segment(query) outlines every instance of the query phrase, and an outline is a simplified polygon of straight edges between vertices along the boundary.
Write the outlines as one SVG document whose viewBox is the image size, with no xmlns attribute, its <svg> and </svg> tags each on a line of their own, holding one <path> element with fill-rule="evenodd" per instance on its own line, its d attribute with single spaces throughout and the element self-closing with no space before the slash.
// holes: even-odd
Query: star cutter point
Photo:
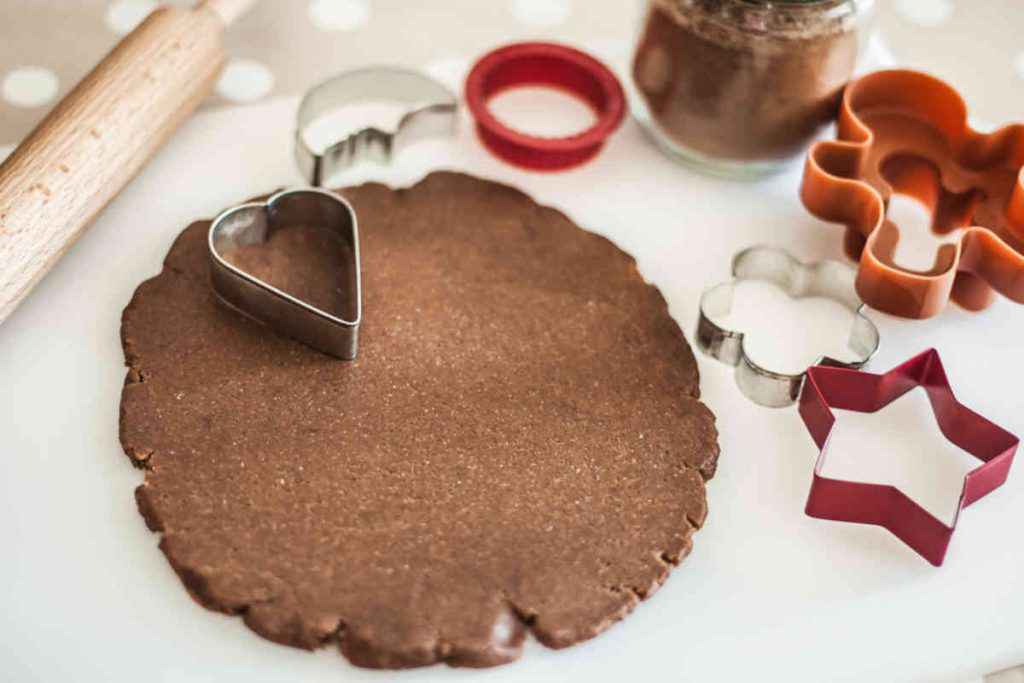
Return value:
<svg viewBox="0 0 1024 683">
<path fill-rule="evenodd" d="M 887 529 L 934 566 L 941 566 L 962 510 L 1002 485 L 1007 478 L 1019 441 L 1017 437 L 956 401 L 937 351 L 930 349 L 881 375 L 851 369 L 819 366 L 810 369 L 800 397 L 799 412 L 819 451 L 805 511 L 808 516 L 826 520 L 877 525 Z M 935 417 L 945 438 L 983 463 L 966 474 L 952 526 L 947 526 L 894 486 L 828 478 L 822 474 L 830 434 L 835 423 L 834 408 L 871 413 L 885 407 L 916 387 L 925 389 Z"/>
</svg>

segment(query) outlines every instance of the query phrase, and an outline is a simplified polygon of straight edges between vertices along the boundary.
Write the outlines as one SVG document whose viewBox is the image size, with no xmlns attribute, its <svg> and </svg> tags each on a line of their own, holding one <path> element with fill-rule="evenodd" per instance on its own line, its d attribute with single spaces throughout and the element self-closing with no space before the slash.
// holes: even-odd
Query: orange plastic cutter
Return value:
<svg viewBox="0 0 1024 683">
<path fill-rule="evenodd" d="M 977 132 L 968 125 L 967 107 L 958 92 L 941 80 L 916 71 L 894 70 L 871 73 L 849 84 L 844 94 L 839 115 L 837 139 L 814 144 L 806 161 L 801 196 L 806 208 L 821 219 L 846 225 L 845 251 L 860 262 L 856 283 L 859 296 L 872 308 L 907 318 L 928 318 L 938 313 L 950 298 L 972 312 L 991 305 L 996 291 L 1020 304 L 1024 299 L 1024 124 L 1010 125 L 988 135 Z M 889 198 L 896 193 L 914 197 L 931 210 L 933 233 L 944 236 L 959 230 L 959 240 L 938 247 L 933 267 L 923 272 L 897 266 L 893 259 L 900 229 L 885 217 Z"/>
</svg>

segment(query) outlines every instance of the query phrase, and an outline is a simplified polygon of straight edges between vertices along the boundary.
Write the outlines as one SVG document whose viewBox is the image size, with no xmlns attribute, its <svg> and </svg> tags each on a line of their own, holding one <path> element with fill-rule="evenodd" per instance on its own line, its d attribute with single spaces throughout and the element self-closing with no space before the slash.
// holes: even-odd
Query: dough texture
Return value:
<svg viewBox="0 0 1024 683">
<path fill-rule="evenodd" d="M 162 534 L 161 549 L 195 599 L 212 609 L 242 616 L 250 629 L 275 642 L 311 649 L 335 642 L 353 664 L 384 669 L 425 665 L 492 666 L 516 659 L 528 630 L 546 646 L 560 648 L 594 637 L 652 594 L 691 548 L 691 536 L 706 519 L 705 481 L 713 475 L 719 451 L 713 414 L 700 402 L 695 358 L 657 289 L 643 282 L 631 258 L 604 238 L 577 228 L 567 217 L 512 188 L 461 174 L 438 172 L 406 190 L 371 184 L 341 190 L 359 213 L 365 312 L 357 361 L 344 363 L 277 335 L 219 304 L 209 284 L 205 221 L 190 225 L 176 240 L 159 275 L 141 284 L 123 314 L 122 337 L 128 372 L 121 403 L 121 440 L 126 453 L 147 472 L 135 498 L 149 528 Z M 267 245 L 267 257 L 239 256 L 259 277 L 317 296 L 316 288 L 332 285 L 332 259 L 308 253 L 318 240 L 300 227 Z"/>
</svg>

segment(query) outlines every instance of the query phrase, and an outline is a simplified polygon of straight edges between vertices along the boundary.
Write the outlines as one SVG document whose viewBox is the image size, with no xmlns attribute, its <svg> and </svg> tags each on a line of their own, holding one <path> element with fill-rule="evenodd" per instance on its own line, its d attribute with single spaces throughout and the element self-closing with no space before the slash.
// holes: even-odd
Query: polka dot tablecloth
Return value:
<svg viewBox="0 0 1024 683">
<path fill-rule="evenodd" d="M 502 42 L 524 38 L 554 38 L 586 47 L 608 60 L 626 61 L 641 1 L 597 2 L 581 0 L 433 0 L 424 3 L 401 0 L 263 0 L 231 30 L 227 43 L 231 59 L 208 106 L 253 102 L 269 97 L 296 94 L 338 70 L 375 62 L 422 66 L 457 89 L 473 57 Z M 900 64 L 926 69 L 953 81 L 968 97 L 972 112 L 979 121 L 996 124 L 1024 117 L 1024 4 L 1019 0 L 876 0 L 883 39 Z M 105 52 L 158 4 L 155 0 L 0 0 L 0 156 L 4 156 Z"/>
</svg>

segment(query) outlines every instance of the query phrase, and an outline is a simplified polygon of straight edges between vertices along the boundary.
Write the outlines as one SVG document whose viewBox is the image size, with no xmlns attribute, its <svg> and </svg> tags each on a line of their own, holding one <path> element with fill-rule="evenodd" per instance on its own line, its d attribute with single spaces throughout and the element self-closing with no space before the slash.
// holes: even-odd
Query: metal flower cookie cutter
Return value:
<svg viewBox="0 0 1024 683">
<path fill-rule="evenodd" d="M 806 162 L 800 198 L 811 213 L 824 220 L 846 225 L 845 249 L 850 257 L 860 261 L 856 284 L 861 298 L 872 308 L 909 319 L 936 316 L 950 299 L 969 310 L 980 310 L 992 303 L 997 292 L 1018 303 L 1024 303 L 1024 124 L 1011 125 L 987 135 L 969 128 L 966 103 L 949 84 L 925 74 L 905 69 L 871 73 L 851 83 L 845 91 L 838 121 L 838 139 L 815 143 Z M 938 246 L 931 269 L 920 271 L 905 268 L 894 262 L 900 229 L 885 216 L 889 199 L 896 193 L 912 196 L 932 211 L 932 233 L 941 236 L 961 231 L 954 242 Z"/>
<path fill-rule="evenodd" d="M 735 379 L 742 392 L 752 401 L 765 407 L 783 407 L 791 405 L 798 399 L 807 371 L 795 374 L 776 372 L 761 366 L 747 354 L 743 332 L 723 328 L 713 320 L 727 315 L 731 310 L 736 283 L 742 280 L 760 280 L 775 284 L 792 298 L 823 297 L 837 301 L 852 312 L 853 320 L 848 346 L 857 355 L 855 360 L 846 362 L 823 356 L 813 364 L 850 368 L 862 368 L 877 351 L 880 339 L 878 329 L 862 312 L 864 306 L 855 292 L 853 270 L 842 263 L 829 260 L 805 265 L 783 249 L 764 246 L 755 246 L 740 252 L 734 257 L 732 267 L 733 280 L 709 288 L 701 295 L 696 336 L 697 346 L 706 354 L 736 368 Z"/>
<path fill-rule="evenodd" d="M 358 226 L 355 212 L 345 199 L 327 190 L 310 188 L 280 191 L 264 201 L 252 202 L 228 209 L 214 219 L 207 235 L 213 289 L 223 303 L 247 316 L 267 325 L 280 334 L 297 340 L 317 350 L 344 360 L 355 359 L 358 347 L 358 331 L 362 314 L 360 265 Z M 334 310 L 326 311 L 281 290 L 234 265 L 229 259 L 234 250 L 267 242 L 277 230 L 299 225 L 323 229 L 348 255 L 347 284 L 337 288 L 341 296 Z"/>
<path fill-rule="evenodd" d="M 295 135 L 295 157 L 300 171 L 310 185 L 319 186 L 334 173 L 365 160 L 388 163 L 399 149 L 422 138 L 450 135 L 457 125 L 458 101 L 454 94 L 439 82 L 416 71 L 392 67 L 378 66 L 349 71 L 327 80 L 308 91 L 299 105 Z M 308 144 L 307 135 L 312 124 L 326 115 L 348 106 L 373 102 L 395 103 L 404 107 L 404 112 L 394 127 L 383 125 L 360 129 L 334 142 L 318 153 Z"/>
</svg>

